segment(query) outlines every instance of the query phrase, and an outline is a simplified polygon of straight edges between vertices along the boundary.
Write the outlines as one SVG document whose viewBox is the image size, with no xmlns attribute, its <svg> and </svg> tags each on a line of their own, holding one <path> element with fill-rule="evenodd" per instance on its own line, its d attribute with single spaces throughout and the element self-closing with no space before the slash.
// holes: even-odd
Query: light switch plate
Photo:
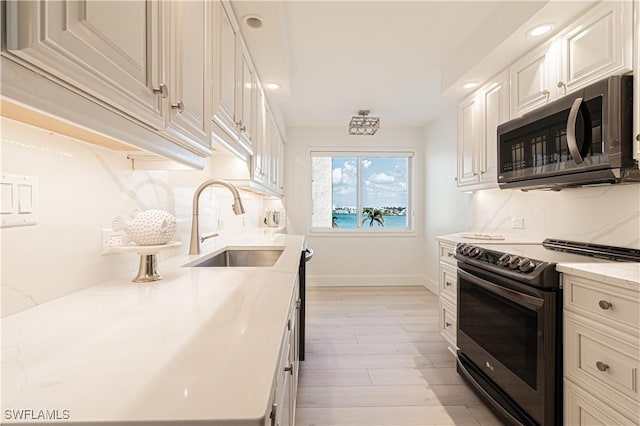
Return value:
<svg viewBox="0 0 640 426">
<path fill-rule="evenodd" d="M 0 182 L 1 200 L 2 205 L 0 209 L 0 228 L 34 225 L 37 223 L 37 177 L 5 174 L 2 174 Z"/>
</svg>

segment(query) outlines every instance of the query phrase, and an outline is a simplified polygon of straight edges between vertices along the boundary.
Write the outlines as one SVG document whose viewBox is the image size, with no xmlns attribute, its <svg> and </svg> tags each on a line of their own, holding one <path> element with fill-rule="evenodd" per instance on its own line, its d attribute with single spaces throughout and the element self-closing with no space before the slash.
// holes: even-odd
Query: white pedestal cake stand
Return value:
<svg viewBox="0 0 640 426">
<path fill-rule="evenodd" d="M 145 246 L 141 245 L 129 245 L 112 247 L 112 250 L 116 252 L 129 253 L 136 253 L 140 255 L 140 261 L 139 268 L 137 276 L 131 281 L 137 283 L 145 283 L 157 281 L 164 278 L 158 273 L 157 264 L 157 259 L 156 254 L 162 251 L 175 248 L 182 244 L 179 242 L 170 242 L 162 245 L 149 245 Z"/>
</svg>

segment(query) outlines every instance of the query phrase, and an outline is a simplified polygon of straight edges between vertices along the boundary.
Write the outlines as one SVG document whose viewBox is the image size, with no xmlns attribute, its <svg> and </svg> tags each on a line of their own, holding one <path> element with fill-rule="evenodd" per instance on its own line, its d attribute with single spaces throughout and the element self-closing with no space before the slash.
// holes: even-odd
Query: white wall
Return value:
<svg viewBox="0 0 640 426">
<path fill-rule="evenodd" d="M 175 240 L 182 242 L 181 248 L 159 255 L 159 268 L 162 273 L 162 259 L 187 252 L 192 210 L 192 197 L 196 187 L 209 177 L 224 178 L 227 171 L 219 172 L 208 167 L 203 171 L 132 171 L 125 154 L 105 149 L 2 118 L 1 123 L 2 173 L 18 175 L 36 176 L 38 180 L 38 224 L 33 226 L 0 229 L 1 259 L 2 317 L 98 283 L 118 277 L 129 280 L 134 276 L 138 266 L 138 256 L 133 254 L 119 254 L 101 255 L 101 228 L 111 228 L 111 222 L 116 216 L 129 214 L 134 207 L 143 210 L 155 208 L 167 210 L 176 217 L 178 224 Z M 243 191 L 241 195 L 247 212 L 245 225 L 242 217 L 233 215 L 230 207 L 233 201 L 230 193 L 226 189 L 212 188 L 201 195 L 201 232 L 207 233 L 217 229 L 219 217 L 223 219 L 224 227 L 219 233 L 236 233 L 255 228 L 263 220 L 264 206 L 262 197 Z M 224 159 L 224 165 L 233 166 L 233 159 Z"/>
<path fill-rule="evenodd" d="M 438 244 L 435 237 L 469 229 L 469 209 L 471 201 L 471 195 L 458 191 L 455 179 L 457 163 L 456 150 L 457 139 L 456 110 L 455 106 L 451 106 L 446 109 L 424 129 L 423 135 L 425 147 L 426 215 L 425 220 L 426 267 L 427 287 L 437 294 L 438 290 Z"/>
<path fill-rule="evenodd" d="M 288 212 L 288 232 L 307 235 L 308 245 L 315 250 L 314 259 L 307 265 L 308 285 L 424 285 L 424 160 L 421 131 L 417 129 L 381 129 L 373 136 L 348 136 L 346 126 L 342 128 L 289 128 L 285 152 L 286 192 L 285 206 Z M 416 155 L 414 159 L 415 211 L 415 235 L 357 236 L 318 236 L 309 232 L 311 217 L 311 165 L 310 148 L 317 148 L 330 150 L 343 149 L 363 150 L 381 148 L 400 150 L 413 150 Z"/>
</svg>

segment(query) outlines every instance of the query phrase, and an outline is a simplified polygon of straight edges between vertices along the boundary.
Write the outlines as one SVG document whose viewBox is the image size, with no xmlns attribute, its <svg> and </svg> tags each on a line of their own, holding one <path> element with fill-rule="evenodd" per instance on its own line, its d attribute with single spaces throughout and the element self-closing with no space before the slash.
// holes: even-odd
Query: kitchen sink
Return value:
<svg viewBox="0 0 640 426">
<path fill-rule="evenodd" d="M 273 267 L 284 250 L 281 248 L 268 249 L 228 249 L 203 259 L 199 259 L 183 266 L 188 267 Z"/>
</svg>

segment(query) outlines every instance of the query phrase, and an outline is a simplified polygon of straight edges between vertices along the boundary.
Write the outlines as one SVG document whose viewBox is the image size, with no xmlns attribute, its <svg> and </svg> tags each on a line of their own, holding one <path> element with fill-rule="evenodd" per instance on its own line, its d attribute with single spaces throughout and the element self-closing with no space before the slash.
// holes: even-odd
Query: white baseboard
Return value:
<svg viewBox="0 0 640 426">
<path fill-rule="evenodd" d="M 312 287 L 352 286 L 423 286 L 433 291 L 426 284 L 426 277 L 422 275 L 333 275 L 307 275 L 306 280 L 307 286 Z"/>
<path fill-rule="evenodd" d="M 432 279 L 425 277 L 425 282 L 424 286 L 435 295 L 439 295 L 439 286 L 438 282 L 437 282 Z"/>
</svg>

